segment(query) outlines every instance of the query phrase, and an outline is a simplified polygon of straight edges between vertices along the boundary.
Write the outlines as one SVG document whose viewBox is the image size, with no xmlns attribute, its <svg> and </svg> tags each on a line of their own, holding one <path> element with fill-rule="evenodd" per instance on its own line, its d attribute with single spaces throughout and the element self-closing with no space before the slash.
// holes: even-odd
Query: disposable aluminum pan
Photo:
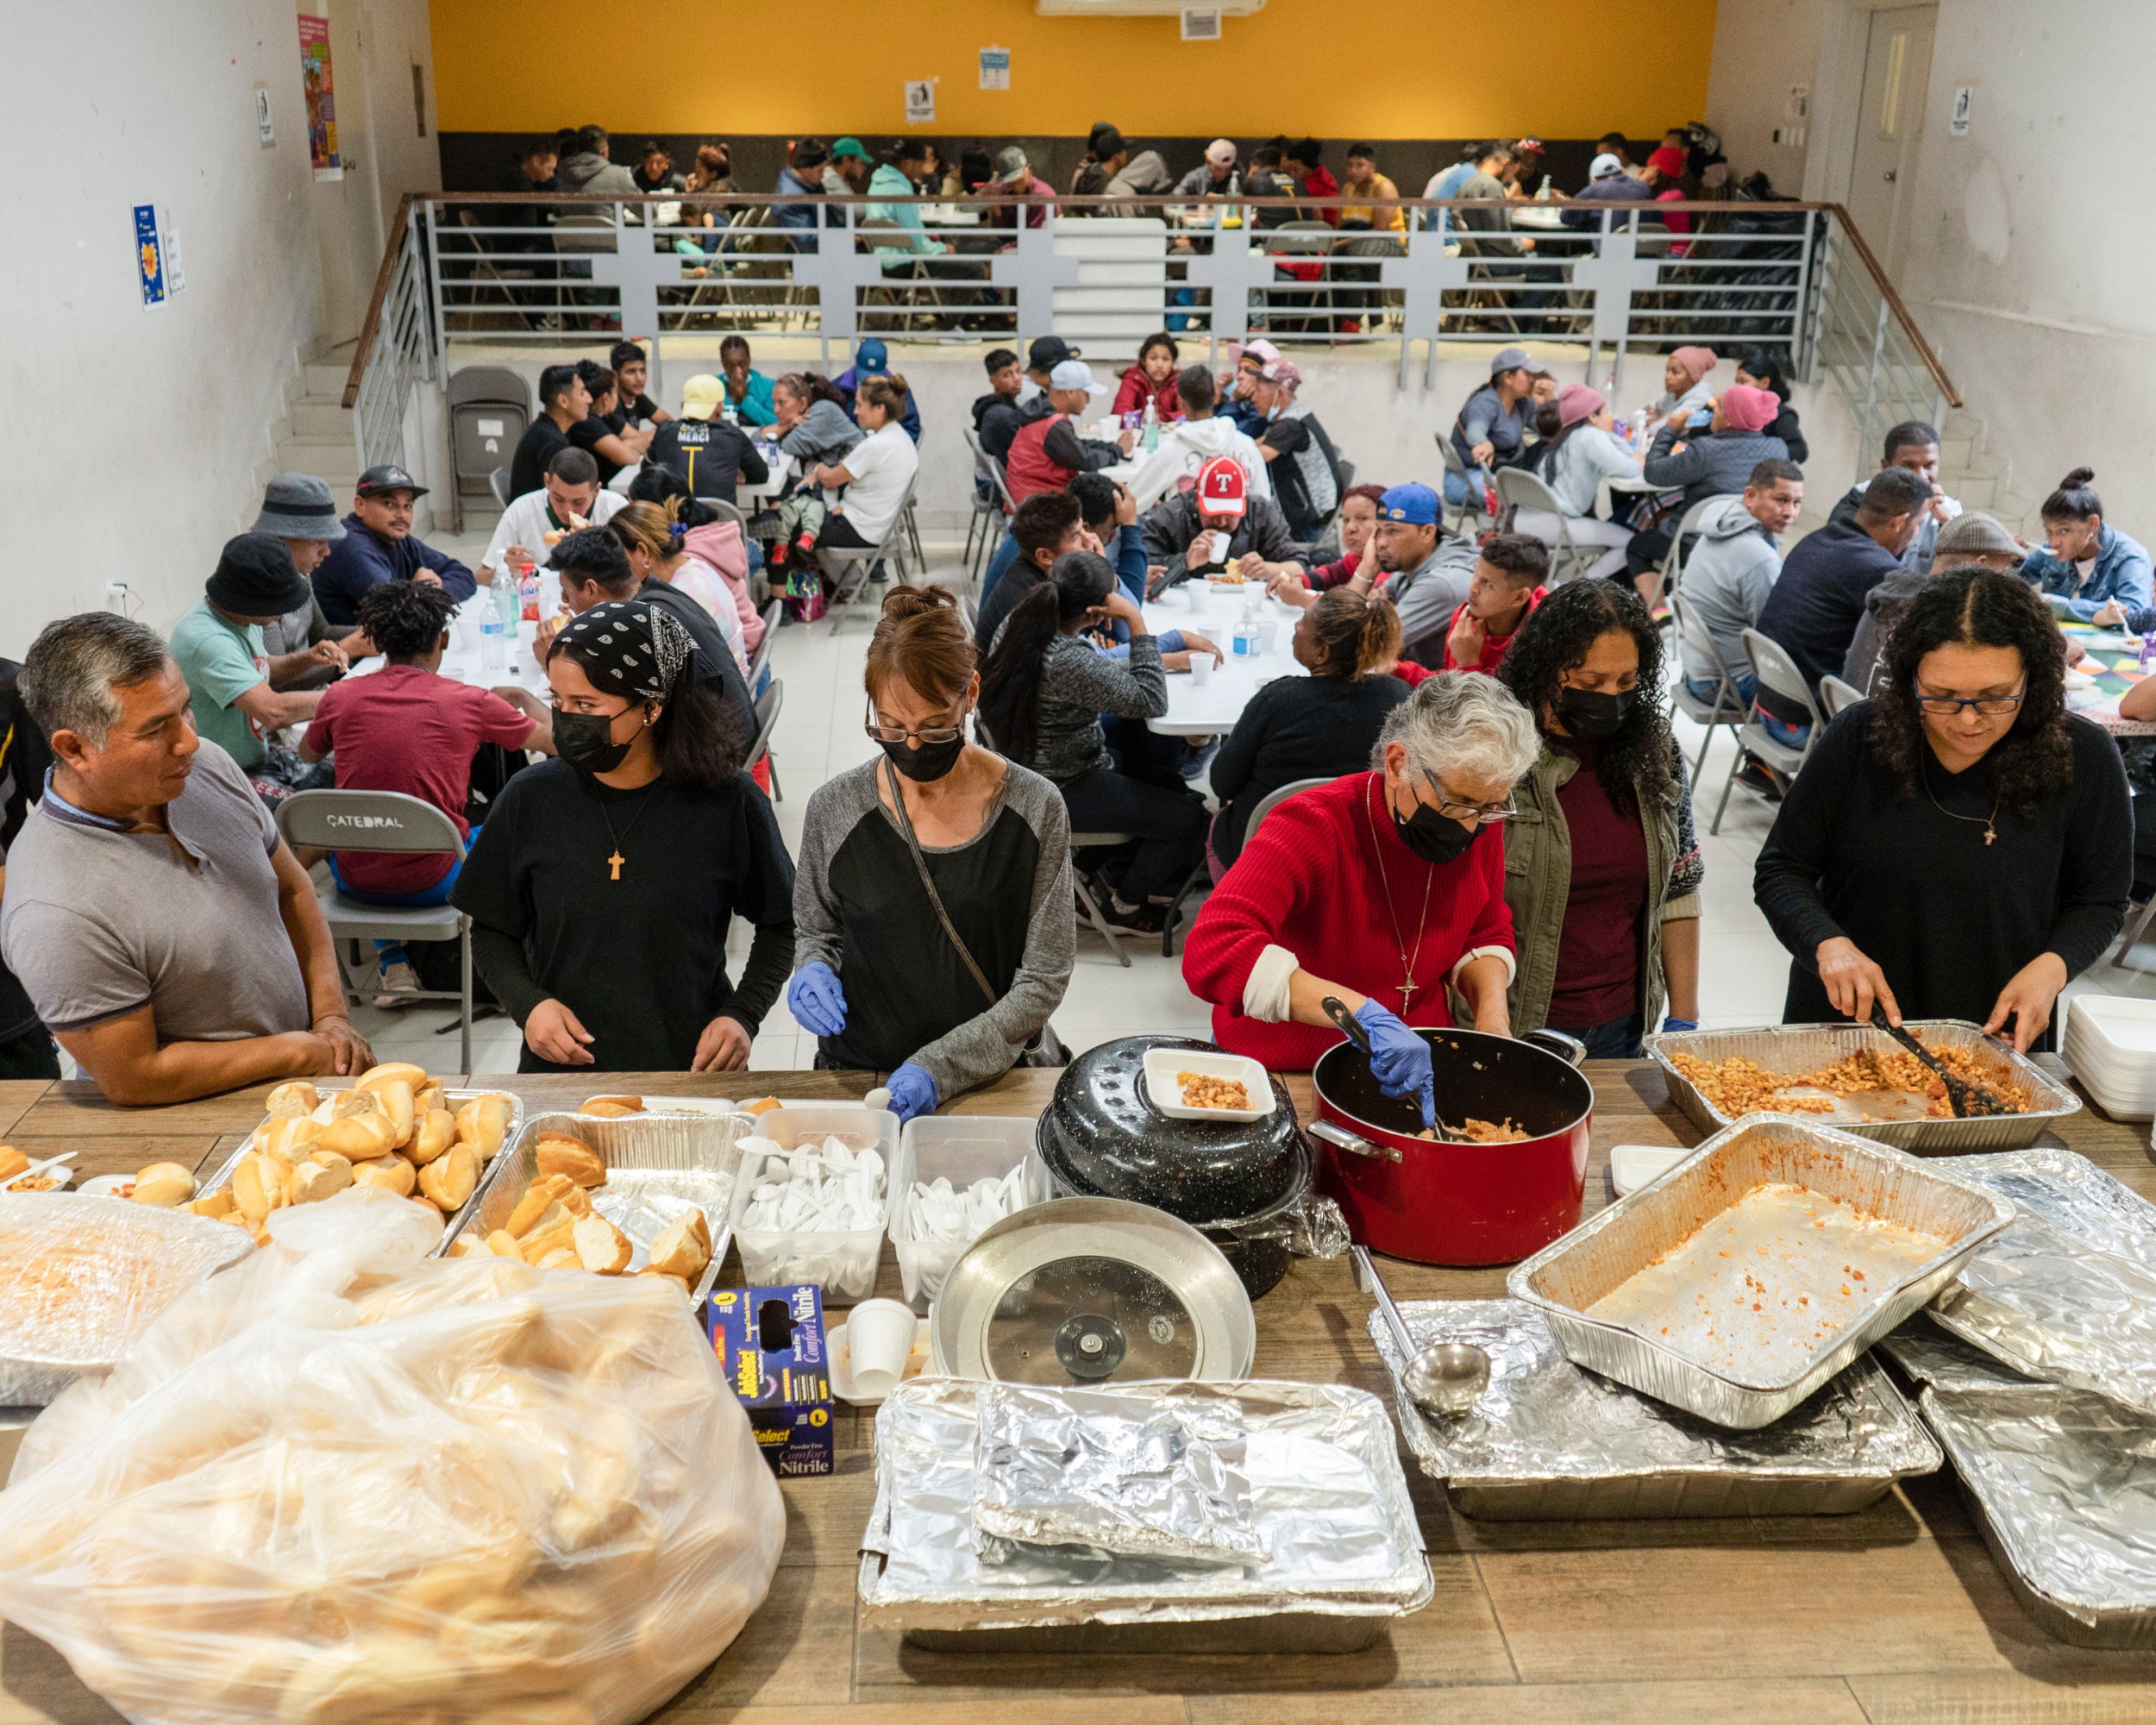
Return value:
<svg viewBox="0 0 2156 1725">
<path fill-rule="evenodd" d="M 1949 1336 L 1913 1328 L 1883 1345 L 1898 1364 L 1925 1382 L 1919 1406 L 1950 1458 L 1967 1503 L 2012 1592 L 2033 1620 L 2056 1639 L 2090 1648 L 2156 1650 L 2156 1420 L 2087 1391 L 2015 1378 L 1986 1356 Z"/>
<path fill-rule="evenodd" d="M 2040 1147 L 2003 1156 L 1958 1158 L 1946 1167 L 2012 1201 L 2021 1213 L 2015 1226 L 1974 1256 L 1940 1296 L 1931 1314 L 1939 1325 L 2027 1376 L 2098 1394 L 2156 1418 L 2156 1208 L 2082 1156 L 2061 1149 Z"/>
<path fill-rule="evenodd" d="M 1418 1345 L 1455 1340 L 1482 1347 L 1492 1361 L 1489 1385 L 1465 1414 L 1432 1421 L 1401 1392 L 1401 1360 L 1389 1327 L 1373 1312 L 1369 1328 L 1394 1383 L 1401 1427 L 1426 1474 L 1443 1481 L 1456 1508 L 1476 1519 L 1515 1521 L 1844 1515 L 1865 1509 L 1900 1479 L 1937 1471 L 1944 1458 L 1915 1412 L 1878 1365 L 1865 1358 L 1783 1420 L 1757 1433 L 1733 1436 L 1573 1365 L 1534 1309 L 1519 1301 L 1412 1302 L 1400 1308 Z"/>
<path fill-rule="evenodd" d="M 507 1155 L 523 1118 L 523 1102 L 511 1092 L 484 1088 L 444 1089 L 443 1101 L 453 1112 L 466 1103 L 487 1095 L 505 1095 L 511 1103 L 510 1113 L 505 1133 L 503 1150 L 483 1169 L 472 1196 L 454 1217 L 449 1218 L 436 1256 L 448 1244 L 484 1194 L 487 1183 Z M 275 1117 L 267 1115 L 249 1132 L 248 1139 L 233 1151 L 208 1182 L 200 1186 L 198 1196 L 207 1196 L 228 1188 L 238 1162 L 247 1154 L 254 1134 Z M 324 1099 L 352 1087 L 341 1082 L 334 1086 L 317 1086 Z"/>
<path fill-rule="evenodd" d="M 1756 1114 L 1708 1139 L 1690 1158 L 1621 1199 L 1509 1273 L 1507 1292 L 1536 1308 L 1571 1361 L 1721 1426 L 1752 1431 L 1782 1418 L 1942 1289 L 1971 1254 L 2015 1220 L 2014 1206 L 1981 1187 L 1893 1149 L 1789 1115 Z"/>
<path fill-rule="evenodd" d="M 1157 1396 L 1163 1409 L 1232 1402 L 1243 1419 L 1252 1519 L 1269 1559 L 1237 1567 L 1028 1548 L 994 1562 L 976 1554 L 973 1523 L 979 1386 L 968 1380 L 923 1377 L 901 1384 L 879 1410 L 875 1432 L 877 1496 L 863 1542 L 858 1590 L 865 1626 L 898 1630 L 916 1644 L 962 1652 L 1120 1651 L 1270 1653 L 1353 1652 L 1375 1643 L 1392 1621 L 1427 1603 L 1434 1587 L 1387 1410 L 1376 1397 L 1346 1386 L 1257 1381 L 1118 1385 L 1120 1394 Z"/>
<path fill-rule="evenodd" d="M 712 1238 L 712 1257 L 692 1291 L 693 1302 L 700 1304 L 712 1287 L 730 1241 L 744 1117 L 649 1114 L 610 1118 L 555 1112 L 530 1119 L 490 1167 L 480 1189 L 444 1239 L 444 1252 L 461 1233 L 483 1236 L 505 1226 L 538 1173 L 536 1146 L 542 1135 L 576 1138 L 593 1151 L 608 1170 L 605 1183 L 590 1193 L 592 1207 L 629 1237 L 634 1249 L 628 1273 L 633 1274 L 648 1264 L 649 1244 L 691 1208 L 702 1209 Z"/>
<path fill-rule="evenodd" d="M 1908 1118 L 1863 1120 L 1860 1109 L 1844 1105 L 1831 1114 L 1807 1115 L 1817 1123 L 1918 1154 L 2015 1149 L 2033 1143 L 2046 1128 L 2082 1108 L 2080 1098 L 2026 1057 L 1982 1034 L 1981 1027 L 1966 1020 L 1908 1021 L 1929 1045 L 1966 1048 L 1998 1067 L 2031 1093 L 2032 1109 L 2021 1114 L 1964 1119 Z M 1830 1065 L 1866 1047 L 1899 1052 L 1892 1039 L 1871 1026 L 1846 1022 L 1664 1033 L 1643 1038 L 1643 1050 L 1664 1069 L 1670 1093 L 1695 1126 L 1711 1134 L 1733 1123 L 1676 1070 L 1670 1056 L 1680 1052 L 1710 1063 L 1745 1056 L 1769 1071 L 1794 1076 Z"/>
</svg>

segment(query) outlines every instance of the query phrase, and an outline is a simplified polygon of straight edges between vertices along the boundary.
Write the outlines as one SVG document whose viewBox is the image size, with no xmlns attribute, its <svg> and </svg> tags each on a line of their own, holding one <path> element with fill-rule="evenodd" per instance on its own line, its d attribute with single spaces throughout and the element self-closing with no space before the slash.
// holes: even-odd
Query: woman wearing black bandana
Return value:
<svg viewBox="0 0 2156 1725">
<path fill-rule="evenodd" d="M 1702 858 L 1694 831 L 1689 783 L 1657 693 L 1664 686 L 1661 639 L 1639 597 L 1619 581 L 1576 580 L 1549 595 L 1521 626 L 1495 674 L 1535 716 L 1543 746 L 1538 761 L 1515 792 L 1520 817 L 1506 830 L 1506 898 L 1513 913 L 1519 968 L 1509 993 L 1514 1030 L 1553 1027 L 1582 1039 L 1591 1058 L 1636 1057 L 1644 1030 L 1696 1028 Z"/>
<path fill-rule="evenodd" d="M 1040 1036 L 1067 987 L 1075 945 L 1069 814 L 1053 782 L 965 738 L 966 724 L 980 695 L 975 643 L 948 591 L 933 586 L 893 587 L 867 654 L 865 727 L 877 751 L 868 762 L 836 775 L 811 797 L 805 821 L 796 900 L 801 964 L 787 991 L 794 1019 L 818 1036 L 818 1065 L 889 1070 L 892 1108 L 908 1119 L 1006 1071 Z"/>
<path fill-rule="evenodd" d="M 501 795 L 467 858 L 451 900 L 473 919 L 474 958 L 497 1000 L 523 1027 L 525 1045 L 519 1070 L 708 1070 L 744 1068 L 752 1040 L 793 964 L 793 869 L 768 801 L 746 776 L 715 693 L 687 674 L 693 643 L 673 616 L 644 600 L 601 603 L 573 617 L 551 644 L 548 660 L 557 758 L 518 774 Z M 756 931 L 739 982 L 729 978 L 724 946 L 736 915 Z"/>
</svg>

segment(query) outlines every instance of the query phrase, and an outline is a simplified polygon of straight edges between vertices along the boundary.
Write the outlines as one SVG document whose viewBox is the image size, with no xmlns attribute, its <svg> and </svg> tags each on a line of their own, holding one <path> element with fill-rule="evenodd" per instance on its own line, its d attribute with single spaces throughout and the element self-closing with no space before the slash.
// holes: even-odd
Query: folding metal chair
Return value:
<svg viewBox="0 0 2156 1725">
<path fill-rule="evenodd" d="M 498 505 L 505 510 L 512 499 L 510 495 L 510 467 L 504 466 L 493 469 L 488 477 L 489 486 Z"/>
<path fill-rule="evenodd" d="M 1687 507 L 1671 536 L 1670 547 L 1659 567 L 1657 586 L 1647 602 L 1650 612 L 1659 599 L 1672 593 L 1682 578 L 1684 548 L 1689 536 L 1695 538 L 1702 521 L 1708 513 L 1732 500 L 1737 495 L 1724 493 L 1704 498 Z"/>
<path fill-rule="evenodd" d="M 1073 832 L 1070 836 L 1073 881 L 1091 926 L 1105 938 L 1121 967 L 1130 968 L 1131 961 L 1121 944 L 1122 938 L 1130 932 L 1119 928 L 1107 919 L 1083 869 L 1078 866 L 1076 853 L 1082 850 L 1110 848 L 1131 843 L 1135 835 L 1116 832 Z"/>
<path fill-rule="evenodd" d="M 906 552 L 906 516 L 912 503 L 916 481 L 910 483 L 898 511 L 881 543 L 872 547 L 836 547 L 819 543 L 813 555 L 820 570 L 834 585 L 828 614 L 834 637 L 838 630 L 843 615 L 863 586 L 868 585 L 870 573 L 877 561 L 882 560 L 895 579 L 904 580 Z"/>
<path fill-rule="evenodd" d="M 1754 629 L 1746 629 L 1742 635 L 1755 680 L 1755 693 L 1748 718 L 1738 730 L 1739 750 L 1733 761 L 1709 833 L 1716 835 L 1731 792 L 1747 754 L 1758 761 L 1784 787 L 1801 770 L 1827 722 L 1800 668 L 1779 644 Z M 1767 730 L 1759 695 L 1769 693 L 1791 708 L 1802 708 L 1808 727 L 1801 746 L 1783 743 Z"/>
<path fill-rule="evenodd" d="M 768 760 L 773 802 L 784 800 L 774 759 L 769 761 L 769 745 L 783 703 L 783 681 L 774 677 L 765 692 L 755 700 L 754 708 L 757 721 L 757 734 L 743 764 L 743 771 L 751 770 L 758 762 Z"/>
<path fill-rule="evenodd" d="M 1867 699 L 1863 692 L 1838 676 L 1830 674 L 1821 678 L 1819 693 L 1820 703 L 1829 722 L 1847 707 Z"/>
<path fill-rule="evenodd" d="M 1516 512 L 1521 507 L 1549 512 L 1557 522 L 1557 541 L 1551 548 L 1550 581 L 1551 586 L 1583 573 L 1601 558 L 1601 548 L 1580 546 L 1571 540 L 1563 505 L 1542 479 L 1524 468 L 1509 467 L 1498 470 L 1495 475 L 1495 490 L 1506 510 L 1501 524 L 1509 532 Z"/>
<path fill-rule="evenodd" d="M 461 864 L 467 850 L 454 822 L 434 804 L 402 794 L 350 789 L 322 789 L 297 793 L 278 806 L 274 819 L 287 844 L 335 851 L 449 856 Z M 345 942 L 382 940 L 399 942 L 459 941 L 461 984 L 457 991 L 419 990 L 410 998 L 456 1000 L 460 1007 L 460 1072 L 471 1071 L 472 976 L 471 919 L 453 906 L 375 906 L 349 895 L 339 886 L 317 894 L 335 942 L 344 993 L 354 1005 L 372 1000 L 357 988 L 345 955 Z"/>
<path fill-rule="evenodd" d="M 1441 430 L 1433 434 L 1440 450 L 1446 474 L 1458 476 L 1466 486 L 1467 502 L 1455 505 L 1445 500 L 1444 486 L 1439 488 L 1440 516 L 1455 508 L 1459 511 L 1451 528 L 1455 532 L 1467 532 L 1469 521 L 1474 521 L 1478 534 L 1483 524 L 1495 524 L 1487 508 L 1483 489 L 1485 475 L 1469 470 L 1453 446 L 1448 431 Z"/>
<path fill-rule="evenodd" d="M 1724 726 L 1735 730 L 1744 723 L 1748 710 L 1738 693 L 1736 679 L 1720 653 L 1711 632 L 1678 593 L 1671 593 L 1669 599 L 1680 647 L 1688 645 L 1706 656 L 1718 668 L 1719 678 L 1714 699 L 1705 701 L 1691 691 L 1685 680 L 1680 658 L 1679 674 L 1670 685 L 1673 706 L 1705 728 L 1705 736 L 1691 768 L 1691 782 L 1697 785 L 1715 728 Z"/>
<path fill-rule="evenodd" d="M 764 630 L 746 674 L 747 685 L 754 699 L 772 656 L 784 612 L 784 601 L 774 598 L 765 607 L 761 614 Z"/>
</svg>

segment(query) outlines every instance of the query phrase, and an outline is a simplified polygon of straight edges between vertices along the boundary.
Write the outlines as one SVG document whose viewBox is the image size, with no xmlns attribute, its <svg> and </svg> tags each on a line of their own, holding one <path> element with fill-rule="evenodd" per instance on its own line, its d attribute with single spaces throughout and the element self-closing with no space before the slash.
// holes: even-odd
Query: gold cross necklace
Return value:
<svg viewBox="0 0 2156 1725">
<path fill-rule="evenodd" d="M 1363 808 L 1380 875 L 1382 888 L 1403 969 L 1401 1018 L 1405 1019 L 1411 1009 L 1412 999 L 1419 986 L 1415 981 L 1415 965 L 1425 932 L 1431 889 L 1434 881 L 1435 866 L 1430 864 L 1412 956 L 1400 928 L 1370 802 L 1375 799 L 1381 774 L 1373 774 L 1369 781 L 1369 794 Z"/>
<path fill-rule="evenodd" d="M 611 869 L 610 881 L 617 881 L 621 879 L 623 867 L 626 860 L 620 850 L 620 840 L 631 831 L 650 800 L 657 782 L 655 779 L 651 787 L 648 788 L 634 815 L 618 837 L 615 834 L 609 809 L 603 800 L 599 806 L 609 833 L 612 853 L 605 859 Z"/>
<path fill-rule="evenodd" d="M 1984 844 L 1988 847 L 1996 841 L 1996 818 L 1999 805 L 1999 799 L 1996 792 L 1990 812 L 1985 818 L 1959 814 L 1945 809 L 1933 793 L 1928 783 L 1928 768 L 1925 761 L 1920 760 L 1920 777 L 1928 800 L 1938 812 L 1950 819 L 1984 825 Z"/>
</svg>

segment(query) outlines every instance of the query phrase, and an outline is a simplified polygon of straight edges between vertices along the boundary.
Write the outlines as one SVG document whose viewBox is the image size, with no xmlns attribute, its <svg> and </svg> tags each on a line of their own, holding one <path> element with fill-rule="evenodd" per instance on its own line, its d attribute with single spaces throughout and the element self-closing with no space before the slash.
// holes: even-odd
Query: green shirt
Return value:
<svg viewBox="0 0 2156 1725">
<path fill-rule="evenodd" d="M 240 695 L 266 682 L 268 666 L 262 629 L 257 624 L 238 624 L 219 615 L 204 599 L 186 612 L 174 627 L 169 640 L 170 650 L 187 681 L 192 697 L 194 721 L 199 735 L 221 745 L 245 771 L 262 763 L 266 752 L 260 727 L 235 704 Z"/>
</svg>

